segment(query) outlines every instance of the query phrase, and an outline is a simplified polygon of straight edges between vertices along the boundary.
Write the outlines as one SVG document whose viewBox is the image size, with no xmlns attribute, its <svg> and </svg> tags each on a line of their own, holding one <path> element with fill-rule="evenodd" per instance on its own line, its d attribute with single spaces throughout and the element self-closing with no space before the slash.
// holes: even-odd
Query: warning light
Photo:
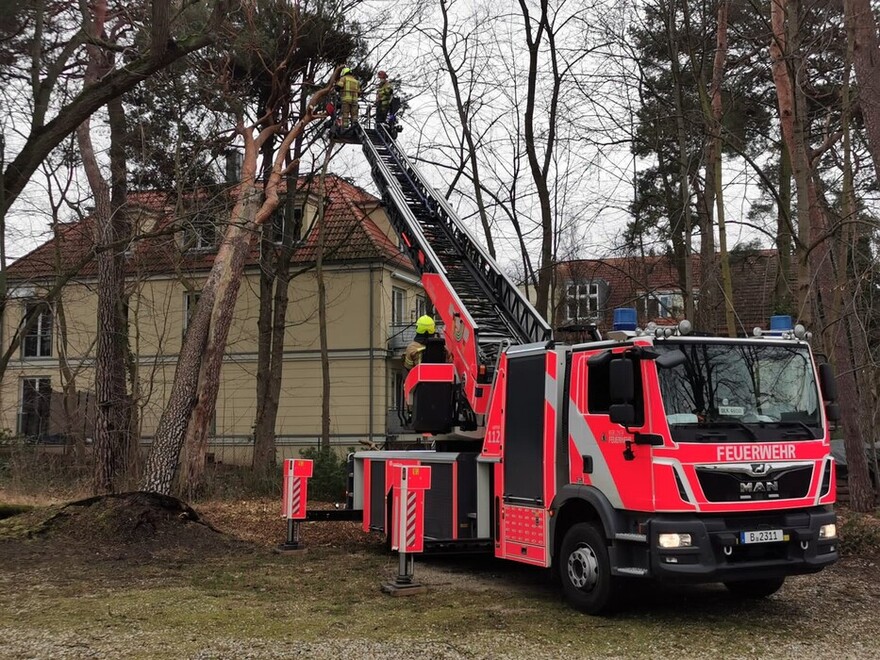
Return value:
<svg viewBox="0 0 880 660">
<path fill-rule="evenodd" d="M 792 317 L 788 315 L 775 315 L 770 317 L 770 332 L 776 332 L 793 331 L 793 326 Z"/>
<path fill-rule="evenodd" d="M 635 308 L 616 308 L 613 312 L 613 330 L 624 331 L 634 331 L 637 326 L 637 312 Z"/>
</svg>

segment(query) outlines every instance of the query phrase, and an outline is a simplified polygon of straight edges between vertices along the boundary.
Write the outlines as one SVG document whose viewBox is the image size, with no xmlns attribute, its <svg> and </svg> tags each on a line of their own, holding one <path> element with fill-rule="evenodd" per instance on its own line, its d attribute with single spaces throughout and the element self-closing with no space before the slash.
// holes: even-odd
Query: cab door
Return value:
<svg viewBox="0 0 880 660">
<path fill-rule="evenodd" d="M 572 363 L 572 379 L 578 386 L 573 387 L 569 418 L 572 482 L 593 486 L 602 492 L 615 508 L 649 511 L 653 509 L 652 452 L 650 418 L 646 403 L 646 362 L 631 345 L 575 354 Z M 619 378 L 629 370 L 632 385 L 627 397 L 621 396 Z M 621 410 L 622 406 L 630 406 L 629 412 Z"/>
</svg>

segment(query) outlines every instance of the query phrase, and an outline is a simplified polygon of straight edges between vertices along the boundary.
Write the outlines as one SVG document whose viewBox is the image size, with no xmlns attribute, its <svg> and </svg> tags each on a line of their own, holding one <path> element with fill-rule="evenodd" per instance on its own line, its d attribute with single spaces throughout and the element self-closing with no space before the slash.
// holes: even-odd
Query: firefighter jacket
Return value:
<svg viewBox="0 0 880 660">
<path fill-rule="evenodd" d="M 393 90 L 390 83 L 386 78 L 379 86 L 376 93 L 376 105 L 382 107 L 387 108 L 390 106 Z"/>
<path fill-rule="evenodd" d="M 346 103 L 356 103 L 361 93 L 360 83 L 358 81 L 352 74 L 346 74 L 337 82 L 337 86 L 340 91 L 341 102 Z"/>
<path fill-rule="evenodd" d="M 403 365 L 405 369 L 410 370 L 420 363 L 424 352 L 426 348 L 425 344 L 415 340 L 414 340 L 405 348 L 403 359 Z"/>
</svg>

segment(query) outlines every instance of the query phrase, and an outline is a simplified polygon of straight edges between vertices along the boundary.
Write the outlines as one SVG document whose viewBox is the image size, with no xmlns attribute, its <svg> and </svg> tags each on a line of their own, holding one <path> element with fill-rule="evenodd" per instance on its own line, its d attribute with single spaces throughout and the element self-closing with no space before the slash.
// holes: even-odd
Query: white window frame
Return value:
<svg viewBox="0 0 880 660">
<path fill-rule="evenodd" d="M 647 293 L 643 296 L 643 309 L 644 317 L 649 320 L 654 318 L 667 319 L 673 319 L 681 317 L 684 313 L 684 299 L 681 291 L 659 291 Z M 649 314 L 649 305 L 652 300 L 657 302 L 657 316 Z"/>
<path fill-rule="evenodd" d="M 183 247 L 188 250 L 193 251 L 210 251 L 216 249 L 220 236 L 220 231 L 212 219 L 205 214 L 199 214 L 190 222 L 185 226 L 183 237 Z M 210 232 L 211 238 L 207 238 Z"/>
<path fill-rule="evenodd" d="M 284 241 L 286 218 L 285 202 L 282 202 L 273 214 L 271 227 L 272 235 L 272 242 L 276 245 L 281 245 Z M 293 232 L 299 227 L 299 233 L 291 233 L 291 243 L 295 243 L 302 239 L 302 221 L 304 217 L 304 211 L 303 207 L 298 205 L 293 207 L 292 212 L 292 218 L 293 226 L 290 231 Z"/>
<path fill-rule="evenodd" d="M 415 297 L 415 302 L 414 311 L 415 319 L 417 319 L 424 315 L 429 315 L 429 307 L 426 296 L 418 294 Z"/>
<path fill-rule="evenodd" d="M 51 357 L 53 352 L 54 325 L 54 316 L 52 306 L 45 301 L 31 300 L 24 303 L 23 324 L 28 312 L 31 307 L 40 307 L 35 324 L 23 334 L 21 342 L 22 358 L 40 358 Z M 34 353 L 28 350 L 28 340 L 36 338 L 36 348 Z M 47 340 L 48 346 L 44 351 L 44 340 Z"/>
<path fill-rule="evenodd" d="M 600 313 L 599 304 L 600 291 L 599 282 L 595 281 L 584 281 L 580 282 L 569 282 L 566 286 L 565 305 L 566 319 L 570 322 L 597 319 Z M 581 311 L 586 312 L 581 315 Z M 575 314 L 570 313 L 574 310 Z"/>
<path fill-rule="evenodd" d="M 392 325 L 403 325 L 409 321 L 406 317 L 407 309 L 407 290 L 397 287 L 392 287 L 392 292 L 391 319 Z"/>
</svg>

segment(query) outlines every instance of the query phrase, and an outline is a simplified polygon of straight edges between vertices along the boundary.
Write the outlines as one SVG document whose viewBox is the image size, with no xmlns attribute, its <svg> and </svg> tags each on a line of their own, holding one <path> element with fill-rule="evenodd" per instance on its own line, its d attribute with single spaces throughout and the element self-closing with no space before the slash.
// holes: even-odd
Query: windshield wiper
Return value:
<svg viewBox="0 0 880 660">
<path fill-rule="evenodd" d="M 812 428 L 804 422 L 799 420 L 786 420 L 782 421 L 775 421 L 762 423 L 762 426 L 767 425 L 777 428 L 796 427 L 806 432 L 811 439 L 816 439 L 816 430 Z"/>
<path fill-rule="evenodd" d="M 715 427 L 728 427 L 732 426 L 744 431 L 753 441 L 758 442 L 759 438 L 753 429 L 742 421 L 730 419 L 732 420 L 720 420 L 704 421 L 697 426 L 710 428 Z"/>
</svg>

